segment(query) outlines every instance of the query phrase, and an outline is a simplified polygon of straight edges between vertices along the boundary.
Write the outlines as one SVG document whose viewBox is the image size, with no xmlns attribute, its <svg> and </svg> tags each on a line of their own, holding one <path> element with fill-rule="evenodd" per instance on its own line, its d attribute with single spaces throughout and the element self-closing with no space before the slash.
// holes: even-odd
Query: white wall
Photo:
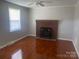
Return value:
<svg viewBox="0 0 79 59">
<path fill-rule="evenodd" d="M 58 32 L 59 38 L 72 39 L 73 37 L 73 21 L 74 11 L 74 7 L 66 7 L 61 6 L 57 7 L 42 7 L 38 8 L 40 7 L 31 9 L 31 14 L 30 14 L 32 17 L 30 21 L 30 30 L 31 28 L 30 32 L 31 30 L 30 34 L 35 35 L 36 35 L 36 20 L 59 20 L 59 34 Z"/>
<path fill-rule="evenodd" d="M 76 5 L 75 10 L 75 14 L 74 27 L 74 37 L 75 41 L 74 39 L 74 44 L 78 53 L 79 56 L 79 1 Z"/>
<path fill-rule="evenodd" d="M 0 46 L 2 46 L 8 43 L 21 37 L 28 34 L 29 30 L 28 28 L 29 22 L 28 24 L 29 20 L 29 8 L 22 7 L 17 5 L 11 4 L 7 2 L 0 1 Z M 21 11 L 21 30 L 19 31 L 14 32 L 10 32 L 10 28 L 9 25 L 10 27 L 9 20 L 9 16 L 8 7 L 19 8 Z"/>
</svg>

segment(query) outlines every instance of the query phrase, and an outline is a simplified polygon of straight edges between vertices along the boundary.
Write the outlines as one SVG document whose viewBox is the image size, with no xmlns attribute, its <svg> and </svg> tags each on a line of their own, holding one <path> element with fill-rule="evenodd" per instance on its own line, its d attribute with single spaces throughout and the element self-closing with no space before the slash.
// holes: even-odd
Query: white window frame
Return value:
<svg viewBox="0 0 79 59">
<path fill-rule="evenodd" d="M 21 21 L 20 17 L 21 13 L 20 9 L 12 8 L 9 7 L 9 20 L 10 28 L 10 32 L 18 31 L 21 30 L 21 22 L 19 21 Z M 17 13 L 17 14 L 16 15 L 16 13 Z M 16 18 L 16 16 L 17 16 L 17 17 Z"/>
</svg>

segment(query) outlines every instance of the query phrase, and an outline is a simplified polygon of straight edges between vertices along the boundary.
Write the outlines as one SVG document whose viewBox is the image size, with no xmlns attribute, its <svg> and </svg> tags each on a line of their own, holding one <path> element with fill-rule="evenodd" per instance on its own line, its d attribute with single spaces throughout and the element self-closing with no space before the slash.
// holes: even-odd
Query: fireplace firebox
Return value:
<svg viewBox="0 0 79 59">
<path fill-rule="evenodd" d="M 48 27 L 41 27 L 40 30 L 40 37 L 43 38 L 52 39 L 52 33 L 53 35 L 52 31 L 52 28 Z"/>
</svg>

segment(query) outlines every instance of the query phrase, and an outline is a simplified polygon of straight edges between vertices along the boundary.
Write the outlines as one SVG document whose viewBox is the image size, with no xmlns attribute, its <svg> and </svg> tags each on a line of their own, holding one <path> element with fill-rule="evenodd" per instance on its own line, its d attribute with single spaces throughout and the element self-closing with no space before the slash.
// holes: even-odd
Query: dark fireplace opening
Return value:
<svg viewBox="0 0 79 59">
<path fill-rule="evenodd" d="M 40 37 L 43 38 L 52 39 L 53 33 L 52 32 L 52 28 L 48 27 L 40 27 Z"/>
</svg>

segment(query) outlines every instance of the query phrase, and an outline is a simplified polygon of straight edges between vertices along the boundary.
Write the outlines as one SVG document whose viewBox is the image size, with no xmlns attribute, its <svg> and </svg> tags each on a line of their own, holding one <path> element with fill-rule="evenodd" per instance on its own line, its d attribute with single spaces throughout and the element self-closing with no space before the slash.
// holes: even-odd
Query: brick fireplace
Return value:
<svg viewBox="0 0 79 59">
<path fill-rule="evenodd" d="M 57 39 L 58 35 L 58 20 L 36 20 L 36 36 L 38 37 L 50 39 Z"/>
</svg>

